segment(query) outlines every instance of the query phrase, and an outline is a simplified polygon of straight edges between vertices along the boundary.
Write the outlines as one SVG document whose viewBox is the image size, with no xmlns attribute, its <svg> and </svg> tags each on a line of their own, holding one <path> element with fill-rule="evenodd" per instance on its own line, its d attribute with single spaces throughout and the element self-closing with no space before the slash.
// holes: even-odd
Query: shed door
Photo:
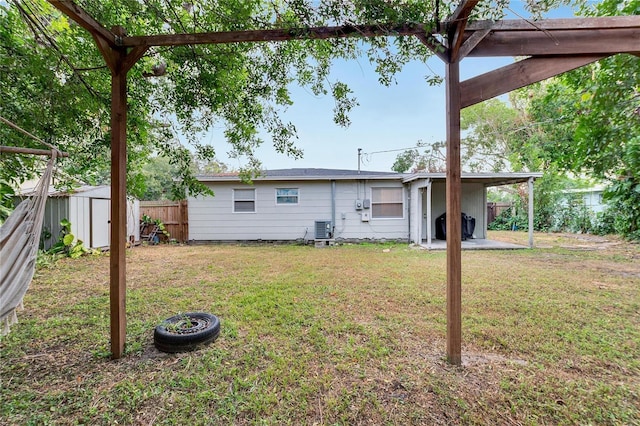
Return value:
<svg viewBox="0 0 640 426">
<path fill-rule="evenodd" d="M 96 248 L 107 247 L 110 243 L 110 200 L 106 199 L 90 198 L 91 234 L 90 248 Z"/>
</svg>

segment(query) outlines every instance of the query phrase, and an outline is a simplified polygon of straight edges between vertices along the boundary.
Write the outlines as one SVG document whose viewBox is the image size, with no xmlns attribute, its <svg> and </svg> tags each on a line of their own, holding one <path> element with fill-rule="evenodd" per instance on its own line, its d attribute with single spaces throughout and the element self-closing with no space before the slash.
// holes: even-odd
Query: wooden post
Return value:
<svg viewBox="0 0 640 426">
<path fill-rule="evenodd" d="M 534 193 L 533 188 L 534 182 L 534 178 L 530 177 L 528 180 L 528 240 L 529 248 L 533 248 L 534 244 L 533 238 L 534 218 Z"/>
<path fill-rule="evenodd" d="M 432 249 L 432 228 L 431 224 L 432 220 L 432 181 L 430 177 L 427 181 L 427 191 L 426 189 L 427 203 L 426 221 L 427 245 L 428 249 Z"/>
<path fill-rule="evenodd" d="M 461 357 L 461 176 L 460 153 L 460 87 L 459 62 L 445 63 L 446 71 L 446 110 L 447 138 L 446 161 L 446 229 L 447 251 L 447 356 L 448 362 L 454 365 L 461 365 Z"/>
<path fill-rule="evenodd" d="M 126 139 L 127 101 L 126 86 L 127 71 L 122 66 L 116 66 L 112 73 L 111 138 L 111 224 L 110 233 L 111 237 L 110 246 L 110 317 L 111 349 L 112 359 L 119 359 L 123 355 L 126 338 L 126 260 L 125 256 L 126 244 L 126 162 L 127 158 Z M 122 64 L 126 55 L 122 54 L 117 57 L 117 63 Z"/>
</svg>

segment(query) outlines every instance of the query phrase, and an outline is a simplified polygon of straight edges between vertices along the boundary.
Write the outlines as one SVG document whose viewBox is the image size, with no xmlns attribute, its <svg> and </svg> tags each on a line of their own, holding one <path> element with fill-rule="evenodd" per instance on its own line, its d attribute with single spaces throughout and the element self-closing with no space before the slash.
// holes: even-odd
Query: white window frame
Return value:
<svg viewBox="0 0 640 426">
<path fill-rule="evenodd" d="M 405 218 L 405 187 L 392 187 L 380 186 L 378 187 L 371 187 L 371 220 L 397 220 Z M 374 198 L 374 194 L 375 190 L 399 190 L 401 195 L 401 203 L 389 203 L 377 202 Z M 386 217 L 375 216 L 374 211 L 375 210 L 374 206 L 382 204 L 401 204 L 401 210 L 402 212 L 400 216 L 395 216 L 391 217 L 385 216 Z"/>
<path fill-rule="evenodd" d="M 298 205 L 300 200 L 300 192 L 299 188 L 295 187 L 281 187 L 279 188 L 275 188 L 275 202 L 276 206 L 291 206 Z M 293 195 L 279 195 L 278 192 L 280 190 L 295 190 L 297 194 Z M 279 202 L 279 198 L 289 198 L 291 197 L 295 197 L 296 201 L 292 203 L 284 202 Z"/>
<path fill-rule="evenodd" d="M 232 191 L 232 212 L 239 214 L 252 214 L 257 212 L 257 203 L 256 188 L 234 188 Z M 236 211 L 236 201 L 241 202 L 248 202 L 253 201 L 253 211 Z M 247 199 L 240 199 L 236 200 L 236 195 L 237 191 L 247 191 L 245 192 L 252 191 L 253 193 L 253 200 Z"/>
</svg>

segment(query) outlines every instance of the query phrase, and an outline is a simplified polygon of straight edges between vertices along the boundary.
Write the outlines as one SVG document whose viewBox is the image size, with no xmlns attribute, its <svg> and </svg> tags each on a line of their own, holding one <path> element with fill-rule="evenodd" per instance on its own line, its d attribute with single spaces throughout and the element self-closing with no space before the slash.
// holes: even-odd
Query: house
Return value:
<svg viewBox="0 0 640 426">
<path fill-rule="evenodd" d="M 110 186 L 83 186 L 71 191 L 58 191 L 51 187 L 48 194 L 43 222 L 42 249 L 49 249 L 57 242 L 62 230 L 60 223 L 63 219 L 67 219 L 71 224 L 71 232 L 77 239 L 82 241 L 85 247 L 99 249 L 108 247 L 110 243 Z M 127 203 L 127 236 L 130 241 L 140 242 L 139 218 L 139 201 L 131 198 Z M 33 189 L 28 184 L 21 187 L 21 197 L 28 196 Z"/>
<path fill-rule="evenodd" d="M 606 188 L 606 185 L 599 184 L 586 188 L 572 189 L 563 191 L 563 205 L 566 206 L 572 203 L 575 206 L 583 206 L 594 214 L 603 212 L 606 208 L 606 204 L 603 200 L 603 194 Z"/>
<path fill-rule="evenodd" d="M 188 198 L 189 237 L 191 242 L 246 241 L 404 241 L 431 246 L 436 236 L 437 218 L 445 212 L 445 173 L 402 174 L 398 173 L 326 169 L 283 169 L 265 171 L 250 184 L 243 183 L 237 174 L 218 174 L 198 177 L 199 181 L 215 192 L 215 197 L 205 196 Z M 486 239 L 486 189 L 491 186 L 530 182 L 531 195 L 533 181 L 540 173 L 476 174 L 462 174 L 462 211 L 475 219 L 476 226 L 471 238 Z"/>
</svg>

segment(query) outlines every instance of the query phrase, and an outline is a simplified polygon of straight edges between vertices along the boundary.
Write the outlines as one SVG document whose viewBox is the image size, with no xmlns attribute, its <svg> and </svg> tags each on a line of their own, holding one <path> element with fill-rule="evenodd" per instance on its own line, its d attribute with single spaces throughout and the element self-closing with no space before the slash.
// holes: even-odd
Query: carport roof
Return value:
<svg viewBox="0 0 640 426">
<path fill-rule="evenodd" d="M 526 182 L 531 178 L 536 179 L 542 177 L 543 173 L 539 172 L 495 173 L 466 173 L 462 172 L 461 178 L 464 183 L 481 183 L 488 187 L 491 186 L 499 186 Z M 408 183 L 423 179 L 430 179 L 433 181 L 439 181 L 444 182 L 446 179 L 446 173 L 430 173 L 422 172 L 406 175 L 403 180 L 403 183 Z"/>
</svg>

